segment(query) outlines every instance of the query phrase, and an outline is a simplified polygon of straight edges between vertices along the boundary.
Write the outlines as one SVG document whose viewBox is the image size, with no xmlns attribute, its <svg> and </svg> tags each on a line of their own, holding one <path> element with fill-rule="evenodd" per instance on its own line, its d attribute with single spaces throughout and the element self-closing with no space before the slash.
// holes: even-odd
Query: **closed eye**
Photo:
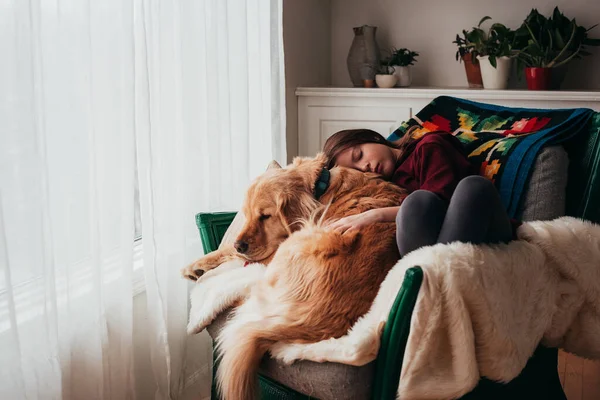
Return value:
<svg viewBox="0 0 600 400">
<path fill-rule="evenodd" d="M 262 214 L 259 216 L 259 220 L 262 221 L 264 221 L 270 218 L 272 216 L 267 214 L 266 214 Z"/>
<path fill-rule="evenodd" d="M 351 161 L 355 162 L 359 161 L 362 157 L 362 150 L 358 147 L 356 147 L 353 152 L 352 156 L 353 160 Z"/>
</svg>

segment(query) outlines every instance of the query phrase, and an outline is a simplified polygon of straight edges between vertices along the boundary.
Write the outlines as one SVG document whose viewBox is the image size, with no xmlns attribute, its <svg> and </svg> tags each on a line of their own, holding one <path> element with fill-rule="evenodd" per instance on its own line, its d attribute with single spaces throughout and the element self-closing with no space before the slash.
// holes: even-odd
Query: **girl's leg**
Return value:
<svg viewBox="0 0 600 400">
<path fill-rule="evenodd" d="M 498 191 L 490 180 L 480 176 L 470 176 L 460 181 L 451 199 L 438 239 L 438 243 L 449 243 L 454 241 L 467 242 L 475 244 L 484 243 L 506 243 L 512 240 L 512 224 L 502 203 Z"/>
<path fill-rule="evenodd" d="M 401 256 L 404 256 L 410 252 L 424 246 L 431 245 L 436 243 L 443 223 L 447 207 L 444 201 L 433 193 L 425 190 L 417 190 L 409 195 L 403 202 L 398 212 L 396 219 L 396 236 L 398 248 Z"/>
</svg>

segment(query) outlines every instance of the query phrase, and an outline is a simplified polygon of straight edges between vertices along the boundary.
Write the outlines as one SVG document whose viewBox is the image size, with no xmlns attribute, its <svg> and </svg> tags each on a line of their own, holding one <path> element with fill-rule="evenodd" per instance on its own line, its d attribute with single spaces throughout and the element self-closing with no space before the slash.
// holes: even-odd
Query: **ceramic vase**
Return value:
<svg viewBox="0 0 600 400">
<path fill-rule="evenodd" d="M 353 86 L 363 86 L 363 80 L 371 80 L 375 79 L 375 69 L 380 63 L 380 52 L 376 40 L 376 35 L 377 27 L 366 25 L 353 28 L 354 34 L 354 38 L 347 57 L 347 66 Z M 369 76 L 364 76 L 364 65 L 368 65 L 372 67 Z M 361 74 L 361 67 L 363 70 L 363 74 Z"/>
</svg>

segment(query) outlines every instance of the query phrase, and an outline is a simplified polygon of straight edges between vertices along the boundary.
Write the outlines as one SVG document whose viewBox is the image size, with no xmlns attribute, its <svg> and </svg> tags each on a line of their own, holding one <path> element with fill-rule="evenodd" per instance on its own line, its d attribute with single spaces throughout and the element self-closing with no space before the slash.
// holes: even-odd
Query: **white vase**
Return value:
<svg viewBox="0 0 600 400">
<path fill-rule="evenodd" d="M 497 66 L 494 69 L 489 60 L 489 56 L 478 56 L 477 58 L 480 63 L 481 72 L 484 89 L 506 89 L 508 85 L 508 79 L 509 79 L 512 62 L 511 58 L 505 56 L 496 59 Z"/>
<path fill-rule="evenodd" d="M 412 81 L 412 77 L 411 70 L 410 66 L 393 66 L 394 70 L 394 75 L 397 77 L 398 81 L 397 86 L 403 87 L 407 87 L 411 85 Z"/>
<path fill-rule="evenodd" d="M 377 83 L 378 87 L 383 88 L 391 88 L 395 86 L 397 81 L 397 77 L 395 75 L 391 74 L 377 74 L 375 78 Z"/>
</svg>

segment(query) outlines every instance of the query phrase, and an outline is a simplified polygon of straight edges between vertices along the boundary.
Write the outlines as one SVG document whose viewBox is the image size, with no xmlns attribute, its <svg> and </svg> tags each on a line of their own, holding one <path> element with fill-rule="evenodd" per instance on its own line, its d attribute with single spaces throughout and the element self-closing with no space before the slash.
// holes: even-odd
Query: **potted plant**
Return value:
<svg viewBox="0 0 600 400">
<path fill-rule="evenodd" d="M 511 58 L 514 54 L 513 48 L 514 36 L 514 32 L 501 23 L 493 23 L 487 32 L 481 30 L 481 24 L 490 18 L 485 16 L 480 22 L 477 28 L 474 28 L 472 39 L 472 46 L 477 55 L 481 70 L 483 85 L 485 89 L 507 89 L 511 66 Z"/>
<path fill-rule="evenodd" d="M 394 74 L 395 68 L 389 64 L 390 60 L 389 59 L 382 62 L 376 69 L 375 81 L 376 81 L 378 87 L 383 88 L 391 88 L 395 86 L 397 82 L 398 77 Z"/>
<path fill-rule="evenodd" d="M 536 9 L 532 10 L 519 28 L 515 33 L 515 46 L 518 50 L 517 55 L 517 63 L 520 73 L 524 71 L 529 89 L 536 90 L 559 89 L 566 72 L 565 66 L 573 59 L 578 59 L 590 54 L 584 46 L 600 46 L 600 39 L 593 39 L 588 37 L 588 32 L 596 26 L 587 29 L 578 25 L 574 19 L 570 20 L 556 7 L 551 17 L 547 18 L 539 13 Z"/>
<path fill-rule="evenodd" d="M 394 73 L 397 77 L 399 87 L 409 87 L 412 81 L 412 76 L 410 67 L 417 61 L 416 59 L 419 55 L 419 53 L 405 48 L 397 49 L 392 47 L 390 50 L 390 56 L 382 62 L 394 69 Z"/>
<path fill-rule="evenodd" d="M 475 27 L 468 31 L 466 30 L 462 30 L 463 38 L 458 34 L 456 35 L 456 39 L 452 42 L 458 46 L 456 54 L 456 60 L 464 63 L 468 84 L 470 88 L 483 88 L 483 85 L 480 66 L 476 57 L 478 56 L 474 43 L 483 35 L 483 31 L 479 27 Z M 479 22 L 478 26 L 488 19 L 491 19 L 488 15 Z"/>
</svg>

